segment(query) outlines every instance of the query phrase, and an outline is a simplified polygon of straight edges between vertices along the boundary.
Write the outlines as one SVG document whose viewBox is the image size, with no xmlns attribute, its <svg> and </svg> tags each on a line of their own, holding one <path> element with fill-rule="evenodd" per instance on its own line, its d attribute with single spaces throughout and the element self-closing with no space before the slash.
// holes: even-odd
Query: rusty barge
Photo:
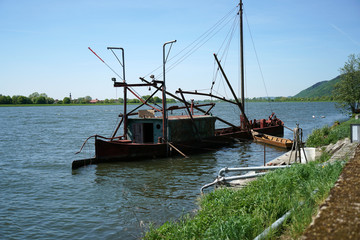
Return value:
<svg viewBox="0 0 360 240">
<path fill-rule="evenodd" d="M 121 119 L 111 137 L 106 137 L 95 135 L 88 138 L 83 145 L 91 138 L 95 138 L 95 158 L 76 160 L 72 162 L 72 168 L 76 169 L 85 165 L 121 161 L 130 161 L 138 159 L 148 159 L 168 157 L 177 154 L 186 157 L 191 154 L 215 150 L 232 144 L 237 141 L 253 140 L 251 130 L 269 135 L 283 135 L 284 128 L 283 122 L 272 113 L 268 118 L 249 121 L 245 112 L 243 52 L 241 49 L 241 100 L 237 97 L 225 73 L 218 56 L 214 54 L 217 65 L 234 99 L 229 99 L 210 93 L 203 93 L 196 91 L 183 91 L 180 87 L 174 95 L 166 90 L 165 74 L 167 58 L 174 40 L 163 44 L 163 69 L 162 80 L 156 80 L 154 76 L 150 76 L 151 80 L 140 78 L 141 82 L 136 84 L 128 84 L 125 79 L 125 68 L 124 49 L 109 47 L 110 51 L 121 50 L 123 62 L 119 61 L 123 69 L 122 81 L 118 81 L 113 77 L 114 87 L 121 87 L 124 91 L 124 98 L 123 113 L 119 115 Z M 233 124 L 217 116 L 212 116 L 211 111 L 216 103 L 196 104 L 192 101 L 186 100 L 185 95 L 191 95 L 206 96 L 224 101 L 232 104 L 240 109 L 240 125 Z M 140 98 L 133 89 L 139 87 L 150 87 L 156 89 L 154 93 L 146 99 Z M 127 93 L 132 94 L 142 102 L 139 106 L 129 112 L 127 106 Z M 157 92 L 162 94 L 162 107 L 154 106 L 149 103 Z M 242 1 L 240 1 L 239 8 L 236 14 L 240 16 L 240 42 L 242 50 Z M 167 95 L 183 105 L 167 107 Z M 169 116 L 168 111 L 185 110 L 187 114 Z M 224 128 L 215 128 L 215 121 L 220 121 L 228 126 Z M 151 109 L 138 110 L 146 105 Z M 166 47 L 170 44 L 170 46 L 166 55 Z M 103 60 L 89 48 L 102 62 Z M 121 126 L 123 131 L 119 134 Z M 199 112 L 194 115 L 194 111 Z"/>
</svg>

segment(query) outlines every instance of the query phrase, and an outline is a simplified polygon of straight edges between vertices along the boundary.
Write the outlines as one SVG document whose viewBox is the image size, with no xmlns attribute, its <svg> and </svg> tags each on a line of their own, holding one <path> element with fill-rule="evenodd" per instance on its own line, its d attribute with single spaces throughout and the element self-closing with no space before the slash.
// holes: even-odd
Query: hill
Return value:
<svg viewBox="0 0 360 240">
<path fill-rule="evenodd" d="M 332 92 L 336 83 L 340 81 L 340 75 L 329 81 L 323 81 L 319 82 L 304 90 L 303 90 L 294 96 L 294 97 L 299 98 L 306 98 L 325 97 L 330 97 L 332 94 Z"/>
</svg>

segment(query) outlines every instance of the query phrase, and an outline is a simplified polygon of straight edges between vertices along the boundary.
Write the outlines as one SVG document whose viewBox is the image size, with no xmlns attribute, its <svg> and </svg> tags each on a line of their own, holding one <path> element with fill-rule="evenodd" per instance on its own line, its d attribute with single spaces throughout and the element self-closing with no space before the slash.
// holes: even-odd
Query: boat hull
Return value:
<svg viewBox="0 0 360 240">
<path fill-rule="evenodd" d="M 254 137 L 254 141 L 257 142 L 274 146 L 287 149 L 291 149 L 293 145 L 293 141 L 289 139 L 279 138 L 281 137 L 272 136 L 265 134 L 259 136 L 255 135 L 252 137 Z"/>
<path fill-rule="evenodd" d="M 184 154 L 188 155 L 206 152 L 213 151 L 223 147 L 230 146 L 236 142 L 241 141 L 251 140 L 252 136 L 251 132 L 232 128 L 226 128 L 222 129 L 215 130 L 215 136 L 210 137 L 196 141 L 171 143 L 174 147 L 170 147 L 165 143 L 136 143 L 121 140 L 117 141 L 103 140 L 95 137 L 95 158 L 88 159 L 76 160 L 72 163 L 72 168 L 75 169 L 86 165 L 104 163 L 124 161 L 130 161 L 146 159 L 163 158 L 168 156 Z M 275 126 L 270 126 L 262 128 L 254 128 L 255 131 L 278 136 L 283 134 L 283 125 L 277 125 Z"/>
<path fill-rule="evenodd" d="M 167 149 L 167 143 L 137 143 L 118 141 L 106 141 L 99 139 L 95 139 L 95 152 L 96 158 L 106 161 L 115 161 L 113 160 L 123 161 L 141 159 L 152 159 L 165 157 L 182 153 L 188 155 L 216 150 L 222 147 L 229 146 L 235 142 L 243 140 L 252 140 L 252 135 L 250 131 L 239 130 L 226 133 L 224 133 L 209 137 L 196 141 L 179 142 L 171 143 L 176 149 L 175 149 L 170 146 L 170 150 Z M 283 126 L 271 126 L 255 130 L 259 132 L 263 132 L 268 134 L 281 135 L 283 134 Z"/>
</svg>

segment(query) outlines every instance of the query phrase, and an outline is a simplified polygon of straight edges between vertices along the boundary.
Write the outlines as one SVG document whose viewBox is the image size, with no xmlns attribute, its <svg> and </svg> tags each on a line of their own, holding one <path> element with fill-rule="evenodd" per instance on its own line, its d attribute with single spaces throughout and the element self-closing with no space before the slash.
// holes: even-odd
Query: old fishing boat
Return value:
<svg viewBox="0 0 360 240">
<path fill-rule="evenodd" d="M 119 115 L 121 119 L 111 137 L 106 137 L 95 135 L 88 138 L 83 145 L 91 138 L 95 138 L 95 157 L 90 159 L 75 160 L 72 165 L 73 169 L 90 164 L 118 161 L 166 157 L 176 154 L 187 155 L 198 152 L 210 151 L 231 144 L 235 141 L 252 139 L 251 130 L 272 135 L 283 135 L 283 122 L 272 113 L 268 118 L 249 121 L 245 112 L 243 51 L 242 22 L 242 1 L 240 1 L 239 8 L 236 13 L 240 18 L 241 74 L 241 101 L 237 97 L 216 54 L 214 56 L 218 67 L 232 95 L 233 100 L 210 93 L 202 93 L 198 91 L 185 91 L 178 89 L 176 95 L 166 91 L 165 75 L 167 58 L 172 45 L 177 40 L 166 42 L 163 46 L 163 67 L 162 80 L 158 80 L 152 75 L 150 81 L 140 77 L 141 83 L 133 84 L 127 83 L 125 79 L 125 61 L 123 48 L 108 48 L 115 54 L 114 50 L 122 50 L 122 62 L 118 59 L 123 70 L 122 81 L 118 81 L 113 77 L 114 87 L 122 87 L 124 91 L 124 103 L 123 113 Z M 184 98 L 186 94 L 211 97 L 230 103 L 238 107 L 241 113 L 239 125 L 233 124 L 217 116 L 212 116 L 211 111 L 216 103 L 197 104 Z M 129 112 L 127 106 L 127 93 L 132 94 L 143 103 Z M 146 100 L 139 96 L 134 89 L 138 87 L 150 87 L 156 90 Z M 162 96 L 162 106 L 154 106 L 149 102 L 159 91 Z M 184 105 L 167 107 L 167 96 L 171 97 Z M 169 115 L 169 111 L 181 110 L 187 111 L 182 115 Z M 228 126 L 224 128 L 215 128 L 215 121 L 220 121 Z M 146 105 L 151 109 L 139 109 Z M 104 62 L 100 57 L 93 52 L 100 60 Z M 124 131 L 119 133 L 120 126 Z M 194 111 L 199 112 L 194 115 Z M 165 51 L 168 46 L 168 52 Z"/>
<path fill-rule="evenodd" d="M 287 149 L 291 149 L 293 145 L 293 140 L 283 138 L 262 133 L 257 132 L 253 130 L 252 131 L 253 137 L 255 142 L 257 142 L 261 143 L 278 147 Z"/>
</svg>

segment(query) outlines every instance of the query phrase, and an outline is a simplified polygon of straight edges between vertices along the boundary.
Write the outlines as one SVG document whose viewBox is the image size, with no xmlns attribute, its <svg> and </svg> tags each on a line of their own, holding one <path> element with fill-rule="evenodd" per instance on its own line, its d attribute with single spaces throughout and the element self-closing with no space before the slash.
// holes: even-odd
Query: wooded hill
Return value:
<svg viewBox="0 0 360 240">
<path fill-rule="evenodd" d="M 319 82 L 304 90 L 303 90 L 294 96 L 292 97 L 297 98 L 310 98 L 327 97 L 331 97 L 335 84 L 340 81 L 340 75 L 329 81 L 323 81 Z"/>
</svg>

